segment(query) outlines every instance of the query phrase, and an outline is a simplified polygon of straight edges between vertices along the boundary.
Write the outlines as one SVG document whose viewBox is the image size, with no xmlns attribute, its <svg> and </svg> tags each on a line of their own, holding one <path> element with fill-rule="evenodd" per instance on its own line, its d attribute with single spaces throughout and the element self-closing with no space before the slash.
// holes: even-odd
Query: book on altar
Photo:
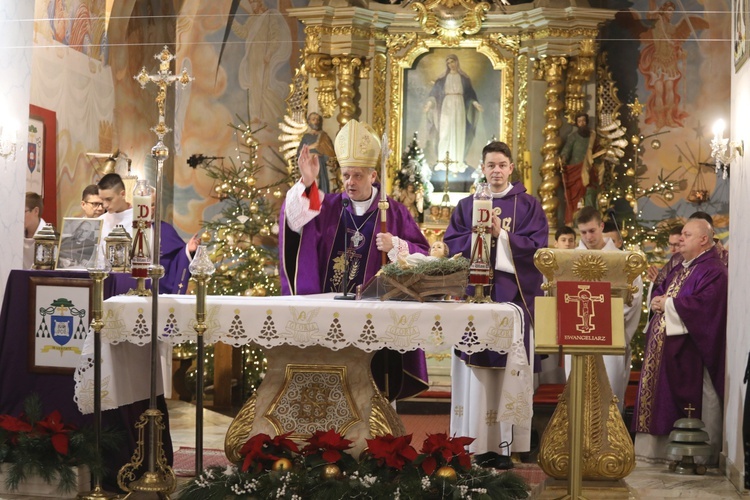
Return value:
<svg viewBox="0 0 750 500">
<path fill-rule="evenodd" d="M 558 344 L 563 345 L 590 346 L 609 346 L 613 345 L 611 310 L 611 284 L 607 282 L 585 282 L 559 281 L 557 284 Z"/>
</svg>

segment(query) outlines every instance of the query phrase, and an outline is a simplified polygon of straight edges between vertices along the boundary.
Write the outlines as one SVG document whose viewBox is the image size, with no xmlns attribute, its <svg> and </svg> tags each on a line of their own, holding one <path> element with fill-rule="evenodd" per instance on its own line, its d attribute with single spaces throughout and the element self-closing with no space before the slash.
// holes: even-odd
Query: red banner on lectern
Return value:
<svg viewBox="0 0 750 500">
<path fill-rule="evenodd" d="M 611 286 L 609 282 L 570 282 L 558 281 L 557 286 L 558 341 L 559 345 L 593 346 L 612 346 L 611 299 Z"/>
</svg>

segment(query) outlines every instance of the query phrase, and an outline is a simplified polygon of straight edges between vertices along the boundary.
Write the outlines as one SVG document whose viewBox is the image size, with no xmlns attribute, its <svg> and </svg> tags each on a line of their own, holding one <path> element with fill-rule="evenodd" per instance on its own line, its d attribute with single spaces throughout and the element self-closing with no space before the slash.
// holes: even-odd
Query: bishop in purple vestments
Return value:
<svg viewBox="0 0 750 500">
<path fill-rule="evenodd" d="M 345 193 L 321 193 L 315 182 L 320 167 L 316 156 L 311 155 L 307 146 L 303 146 L 298 162 L 302 179 L 288 191 L 281 213 L 282 234 L 279 239 L 282 293 L 303 295 L 330 292 L 342 292 L 345 283 L 348 292 L 353 292 L 357 285 L 365 283 L 377 273 L 381 266 L 381 252 L 386 251 L 391 262 L 408 253 L 428 253 L 430 246 L 406 207 L 390 198 L 386 221 L 387 232 L 380 232 L 380 212 L 378 208 L 380 185 L 374 182 L 377 174 L 374 168 L 379 151 L 379 142 L 364 124 L 351 120 L 338 134 L 334 145 L 341 167 Z M 389 371 L 400 372 L 403 366 L 403 378 L 399 384 L 392 375 L 397 387 L 390 386 L 387 391 L 390 397 L 400 399 L 417 394 L 427 388 L 427 373 L 424 353 L 420 350 L 388 356 Z M 376 381 L 383 390 L 382 369 L 386 362 L 376 357 L 372 364 Z"/>
<path fill-rule="evenodd" d="M 694 408 L 691 417 L 703 418 L 704 368 L 719 399 L 723 401 L 724 389 L 728 270 L 712 240 L 713 232 L 707 221 L 691 219 L 684 226 L 680 242 L 680 252 L 685 260 L 673 268 L 665 280 L 654 290 L 651 308 L 655 313 L 649 324 L 646 341 L 646 349 L 632 427 L 636 432 L 660 436 L 670 434 L 676 420 L 688 416 L 687 406 Z"/>
</svg>

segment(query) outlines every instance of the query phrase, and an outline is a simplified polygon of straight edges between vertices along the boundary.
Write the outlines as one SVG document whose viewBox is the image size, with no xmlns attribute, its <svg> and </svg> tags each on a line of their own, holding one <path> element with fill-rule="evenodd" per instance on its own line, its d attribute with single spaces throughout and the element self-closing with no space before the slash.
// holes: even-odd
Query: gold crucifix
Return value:
<svg viewBox="0 0 750 500">
<path fill-rule="evenodd" d="M 449 185 L 449 181 L 450 165 L 460 163 L 457 161 L 451 160 L 450 157 L 449 151 L 447 151 L 444 159 L 438 163 L 438 165 L 443 164 L 445 168 L 446 173 L 444 185 L 444 193 L 442 199 L 442 204 L 446 206 L 450 206 Z"/>
<path fill-rule="evenodd" d="M 171 62 L 175 57 L 168 49 L 165 45 L 161 52 L 153 57 L 159 61 L 159 70 L 156 74 L 150 75 L 144 66 L 141 70 L 134 78 L 140 85 L 143 90 L 148 83 L 155 83 L 159 89 L 155 100 L 159 111 L 159 124 L 150 130 L 155 132 L 161 143 L 165 134 L 172 130 L 166 126 L 165 119 L 165 110 L 167 87 L 174 82 L 179 82 L 184 89 L 195 78 L 189 75 L 186 68 L 183 69 L 180 75 L 173 75 L 169 67 Z"/>
</svg>

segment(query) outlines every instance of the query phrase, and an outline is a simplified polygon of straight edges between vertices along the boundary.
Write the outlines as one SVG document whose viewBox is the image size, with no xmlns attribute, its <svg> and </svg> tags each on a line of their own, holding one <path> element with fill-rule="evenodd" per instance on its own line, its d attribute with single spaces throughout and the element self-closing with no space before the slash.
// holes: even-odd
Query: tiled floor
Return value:
<svg viewBox="0 0 750 500">
<path fill-rule="evenodd" d="M 590 500 L 597 498 L 613 498 L 651 500 L 676 498 L 711 499 L 736 499 L 743 498 L 729 481 L 715 469 L 710 469 L 705 476 L 682 476 L 669 472 L 665 466 L 638 463 L 635 470 L 625 481 L 625 487 L 616 492 L 598 490 L 593 494 L 586 497 Z M 195 446 L 195 424 L 196 410 L 192 404 L 170 400 L 169 405 L 170 426 L 174 448 Z M 401 415 L 408 433 L 414 433 L 413 443 L 421 443 L 427 433 L 448 432 L 449 419 L 447 415 Z M 224 435 L 232 418 L 204 409 L 204 434 L 203 445 L 204 449 L 223 449 Z M 533 487 L 531 498 L 549 499 L 564 495 L 566 489 L 554 490 L 541 483 Z M 36 498 L 25 496 L 0 496 L 0 500 L 16 500 Z"/>
</svg>

